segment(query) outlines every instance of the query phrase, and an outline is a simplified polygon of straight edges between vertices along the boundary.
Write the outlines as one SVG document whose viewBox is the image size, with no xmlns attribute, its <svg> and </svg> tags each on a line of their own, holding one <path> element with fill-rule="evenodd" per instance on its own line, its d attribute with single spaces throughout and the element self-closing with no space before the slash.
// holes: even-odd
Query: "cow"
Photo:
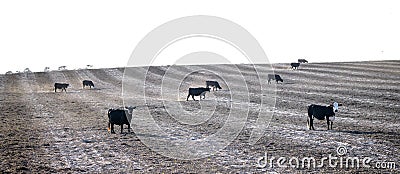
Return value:
<svg viewBox="0 0 400 174">
<path fill-rule="evenodd" d="M 206 91 L 210 92 L 210 88 L 205 88 L 201 87 L 199 88 L 189 88 L 189 93 L 187 97 L 187 102 L 188 100 L 188 99 L 191 95 L 192 97 L 192 98 L 195 102 L 194 96 L 200 96 L 200 101 L 201 99 L 202 95 L 204 100 L 205 98 L 205 92 L 208 92 Z"/>
<path fill-rule="evenodd" d="M 134 108 L 135 110 L 135 107 L 126 107 L 124 108 L 120 108 L 114 109 L 112 108 L 108 110 L 108 117 L 109 121 L 108 126 L 108 131 L 111 131 L 112 134 L 115 134 L 114 128 L 114 124 L 122 126 L 121 127 L 121 135 L 123 132 L 123 126 L 124 124 L 128 125 L 128 132 L 130 132 L 130 122 L 132 118 L 132 113 Z"/>
<path fill-rule="evenodd" d="M 309 62 L 305 59 L 298 59 L 298 63 L 307 63 Z"/>
<path fill-rule="evenodd" d="M 338 104 L 337 102 L 332 102 L 334 103 L 328 106 L 324 106 L 312 104 L 308 106 L 308 118 L 307 122 L 309 130 L 315 130 L 313 124 L 313 119 L 315 118 L 319 120 L 325 120 L 327 121 L 328 129 L 329 131 L 329 126 L 332 130 L 333 122 L 335 119 L 335 112 L 337 112 L 339 106 L 342 106 L 342 104 Z"/>
<path fill-rule="evenodd" d="M 61 89 L 61 93 L 63 90 L 66 92 L 66 88 L 70 85 L 66 83 L 56 83 L 54 84 L 55 92 L 58 92 L 55 90 L 60 89 Z"/>
<path fill-rule="evenodd" d="M 268 82 L 270 85 L 271 81 L 272 80 L 276 80 L 276 82 L 277 84 L 280 80 L 283 84 L 283 79 L 279 76 L 281 75 L 275 74 L 268 74 Z"/>
<path fill-rule="evenodd" d="M 300 63 L 291 63 L 291 68 L 294 69 L 298 69 L 298 68 L 300 65 Z"/>
<path fill-rule="evenodd" d="M 92 81 L 88 80 L 83 80 L 82 84 L 83 82 L 83 88 L 85 88 L 85 86 L 89 86 L 90 88 L 94 87 L 94 83 Z"/>
<path fill-rule="evenodd" d="M 222 88 L 217 81 L 206 81 L 206 88 L 209 88 L 210 86 L 213 87 L 213 91 L 218 89 L 222 89 Z"/>
</svg>

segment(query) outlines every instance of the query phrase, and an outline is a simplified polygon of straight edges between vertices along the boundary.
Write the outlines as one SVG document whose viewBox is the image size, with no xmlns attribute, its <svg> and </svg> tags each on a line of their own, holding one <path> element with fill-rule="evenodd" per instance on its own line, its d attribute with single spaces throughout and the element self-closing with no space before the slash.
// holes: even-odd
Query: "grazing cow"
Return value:
<svg viewBox="0 0 400 174">
<path fill-rule="evenodd" d="M 315 130 L 313 124 L 313 118 L 315 118 L 319 120 L 327 120 L 328 129 L 329 131 L 329 125 L 332 130 L 333 121 L 335 120 L 335 112 L 337 112 L 339 106 L 342 106 L 342 104 L 337 104 L 339 103 L 335 102 L 334 103 L 328 106 L 324 106 L 312 104 L 308 107 L 308 118 L 307 122 L 308 124 L 309 130 Z"/>
<path fill-rule="evenodd" d="M 298 69 L 298 68 L 300 65 L 300 63 L 291 63 L 291 68 L 294 69 Z"/>
<path fill-rule="evenodd" d="M 279 76 L 281 75 L 275 74 L 268 74 L 268 82 L 270 85 L 271 81 L 272 80 L 276 80 L 276 82 L 277 84 L 279 80 L 280 81 L 283 83 L 283 79 Z"/>
<path fill-rule="evenodd" d="M 195 102 L 194 96 L 200 96 L 200 101 L 201 99 L 202 95 L 204 100 L 205 98 L 205 92 L 208 92 L 206 91 L 210 92 L 210 88 L 205 88 L 201 87 L 199 88 L 189 88 L 189 93 L 187 97 L 187 102 L 188 100 L 188 99 L 191 95 L 192 97 L 192 98 Z"/>
<path fill-rule="evenodd" d="M 55 93 L 57 89 L 61 89 L 61 93 L 63 90 L 66 92 L 66 89 L 69 85 L 70 84 L 62 83 L 55 83 L 54 85 L 55 89 Z"/>
<path fill-rule="evenodd" d="M 109 123 L 108 124 L 108 130 L 111 131 L 112 134 L 115 134 L 114 128 L 114 124 L 122 126 L 121 127 L 121 133 L 123 133 L 123 126 L 124 124 L 128 125 L 128 132 L 130 132 L 130 122 L 132 118 L 132 114 L 133 110 L 135 107 L 126 107 L 126 109 L 122 108 L 114 109 L 109 109 L 108 112 Z"/>
<path fill-rule="evenodd" d="M 222 88 L 217 81 L 206 81 L 206 88 L 209 88 L 210 85 L 213 89 L 213 91 L 218 89 L 222 89 Z"/>
<path fill-rule="evenodd" d="M 305 59 L 298 59 L 298 63 L 307 63 L 309 62 Z"/>
<path fill-rule="evenodd" d="M 94 83 L 92 81 L 88 80 L 83 80 L 83 89 L 85 86 L 89 86 L 90 88 L 94 87 Z"/>
</svg>

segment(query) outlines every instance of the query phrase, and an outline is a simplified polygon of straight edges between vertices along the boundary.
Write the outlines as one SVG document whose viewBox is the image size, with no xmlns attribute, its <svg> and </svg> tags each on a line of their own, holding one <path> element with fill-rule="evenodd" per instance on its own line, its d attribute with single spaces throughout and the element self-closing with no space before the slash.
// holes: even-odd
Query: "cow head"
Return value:
<svg viewBox="0 0 400 174">
<path fill-rule="evenodd" d="M 205 88 L 206 91 L 210 92 L 210 89 L 212 88 Z"/>
<path fill-rule="evenodd" d="M 124 107 L 128 110 L 129 114 L 132 114 L 133 110 L 134 109 L 137 107 L 130 106 L 126 106 Z"/>
<path fill-rule="evenodd" d="M 334 112 L 337 112 L 339 107 L 340 106 L 341 106 L 343 105 L 336 102 L 332 102 L 334 103 L 330 105 L 333 109 Z"/>
</svg>

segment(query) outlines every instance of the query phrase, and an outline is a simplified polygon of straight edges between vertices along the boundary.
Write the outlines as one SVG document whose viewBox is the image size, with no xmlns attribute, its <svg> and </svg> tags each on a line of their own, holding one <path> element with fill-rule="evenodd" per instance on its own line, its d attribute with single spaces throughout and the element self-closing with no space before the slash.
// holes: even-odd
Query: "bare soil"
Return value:
<svg viewBox="0 0 400 174">
<path fill-rule="evenodd" d="M 273 117 L 263 137 L 254 145 L 249 145 L 249 138 L 254 125 L 254 116 L 259 112 L 255 109 L 250 111 L 248 122 L 233 142 L 224 149 L 209 157 L 196 160 L 178 160 L 160 155 L 143 144 L 133 131 L 120 134 L 119 126 L 115 126 L 117 134 L 111 134 L 107 130 L 107 109 L 123 106 L 122 94 L 122 80 L 124 68 L 73 70 L 21 74 L 0 75 L 0 173 L 165 173 L 259 173 L 263 172 L 294 173 L 352 173 L 356 172 L 367 173 L 398 173 L 400 166 L 400 60 L 386 61 L 331 63 L 316 63 L 302 64 L 298 70 L 291 70 L 289 64 L 274 64 L 275 72 L 284 79 L 284 83 L 277 85 L 277 99 Z M 204 137 L 214 133 L 222 126 L 230 109 L 224 101 L 229 99 L 229 88 L 222 82 L 223 90 L 207 93 L 204 101 L 186 101 L 187 87 L 191 85 L 204 86 L 205 80 L 212 79 L 219 80 L 217 76 L 206 72 L 187 76 L 178 91 L 180 98 L 159 98 L 160 85 L 168 67 L 151 67 L 146 80 L 146 95 L 153 99 L 148 107 L 159 125 L 165 128 L 172 127 L 191 136 Z M 312 168 L 302 167 L 298 168 L 273 166 L 260 167 L 258 159 L 267 153 L 275 158 L 284 157 L 313 157 L 320 159 L 329 155 L 336 155 L 338 146 L 346 146 L 348 153 L 343 157 L 372 157 L 371 168 L 359 167 L 342 168 L 325 166 Z M 221 99 L 212 118 L 199 126 L 182 125 L 167 117 L 168 113 L 163 106 L 162 100 L 179 101 L 185 110 L 196 112 L 200 109 L 200 103 L 207 105 L 211 99 Z M 333 126 L 333 130 L 327 130 L 326 121 L 314 121 L 315 132 L 307 129 L 307 106 L 311 104 L 328 104 L 334 101 L 342 103 Z M 251 70 L 250 65 L 203 65 L 202 67 L 222 75 L 229 75 L 240 69 L 250 90 L 251 103 L 255 105 L 259 104 L 257 97 L 258 88 L 253 86 L 256 74 Z M 170 71 L 170 77 L 177 78 L 191 72 L 195 66 L 180 66 Z M 66 92 L 54 92 L 54 82 L 66 82 L 71 85 Z M 395 162 L 395 169 L 380 169 L 375 166 L 378 161 Z M 82 89 L 83 79 L 90 79 L 96 84 L 94 89 Z M 146 73 L 146 68 L 136 68 L 137 74 Z M 267 73 L 263 65 L 257 65 L 262 70 L 258 73 Z M 178 89 L 162 89 L 174 91 Z"/>
</svg>

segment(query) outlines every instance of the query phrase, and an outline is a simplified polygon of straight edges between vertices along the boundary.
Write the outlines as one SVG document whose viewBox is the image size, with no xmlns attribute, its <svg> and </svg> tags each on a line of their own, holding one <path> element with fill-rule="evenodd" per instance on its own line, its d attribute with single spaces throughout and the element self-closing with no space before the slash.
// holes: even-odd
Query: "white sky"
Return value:
<svg viewBox="0 0 400 174">
<path fill-rule="evenodd" d="M 271 62 L 290 62 L 295 61 L 299 58 L 305 58 L 312 62 L 335 61 L 352 61 L 367 60 L 400 59 L 400 2 L 394 1 L 319 1 L 244 1 L 234 2 L 227 0 L 204 0 L 200 1 L 176 0 L 155 1 L 151 0 L 136 2 L 131 1 L 75 0 L 64 1 L 48 0 L 14 0 L 12 1 L 0 1 L 0 73 L 4 73 L 9 70 L 20 71 L 27 67 L 34 71 L 41 71 L 47 66 L 54 70 L 59 66 L 66 65 L 68 69 L 77 68 L 84 68 L 88 64 L 94 65 L 95 68 L 125 66 L 137 43 L 148 33 L 156 27 L 164 23 L 177 18 L 194 15 L 209 15 L 221 17 L 233 21 L 248 30 L 260 43 Z M 189 54 L 192 50 L 181 49 Z"/>
</svg>

